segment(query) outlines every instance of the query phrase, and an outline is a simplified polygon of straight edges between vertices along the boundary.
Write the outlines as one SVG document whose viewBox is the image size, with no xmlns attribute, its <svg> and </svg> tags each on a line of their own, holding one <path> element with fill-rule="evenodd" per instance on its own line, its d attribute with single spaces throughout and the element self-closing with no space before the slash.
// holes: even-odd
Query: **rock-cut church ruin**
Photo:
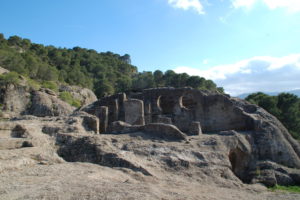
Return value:
<svg viewBox="0 0 300 200">
<path fill-rule="evenodd" d="M 228 141 L 225 140 L 227 154 L 232 167 L 233 172 L 244 182 L 262 182 L 267 185 L 273 185 L 275 182 L 283 184 L 300 182 L 300 177 L 297 173 L 287 170 L 289 168 L 300 168 L 300 146 L 277 119 L 259 107 L 242 100 L 222 94 L 207 91 L 203 91 L 190 88 L 158 88 L 154 89 L 146 89 L 141 92 L 128 94 L 122 93 L 102 98 L 90 105 L 81 109 L 99 118 L 99 133 L 113 133 L 117 134 L 141 131 L 167 139 L 184 140 L 190 136 L 206 134 L 212 134 L 228 136 Z M 285 171 L 282 175 L 281 167 L 287 167 Z M 256 174 L 259 168 L 260 174 Z M 233 140 L 230 136 L 235 136 Z"/>
</svg>

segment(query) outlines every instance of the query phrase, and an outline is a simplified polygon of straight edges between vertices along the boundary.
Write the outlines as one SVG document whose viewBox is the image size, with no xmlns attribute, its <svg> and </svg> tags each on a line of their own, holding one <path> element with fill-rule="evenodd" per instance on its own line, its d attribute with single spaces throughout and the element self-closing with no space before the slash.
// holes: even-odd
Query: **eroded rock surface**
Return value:
<svg viewBox="0 0 300 200">
<path fill-rule="evenodd" d="M 48 116 L 66 116 L 72 114 L 75 109 L 76 108 L 59 98 L 60 92 L 69 92 L 73 98 L 80 102 L 82 106 L 90 104 L 97 100 L 95 94 L 90 90 L 86 88 L 82 88 L 77 86 L 60 86 L 60 91 L 55 91 L 45 88 L 38 88 L 38 86 L 32 87 L 26 78 L 20 75 L 19 78 L 19 82 L 14 84 L 8 83 L 10 84 L 0 85 L 0 103 L 1 115 L 8 119 L 9 118 L 17 117 L 21 115 L 28 115 L 28 114 L 41 117 Z M 0 74 L 4 73 L 8 73 L 9 71 L 5 69 L 0 67 Z"/>
<path fill-rule="evenodd" d="M 76 109 L 67 103 L 61 100 L 53 93 L 38 91 L 33 91 L 32 94 L 31 104 L 29 110 L 28 108 L 28 113 L 38 117 L 53 116 L 64 116 L 69 115 Z"/>
<path fill-rule="evenodd" d="M 236 133 L 242 133 L 245 137 L 242 143 L 244 147 L 233 147 L 227 150 L 227 155 L 231 163 L 232 170 L 242 181 L 247 183 L 256 182 L 264 182 L 262 177 L 269 178 L 266 176 L 262 176 L 258 179 L 256 174 L 260 167 L 259 163 L 266 161 L 270 161 L 286 167 L 300 169 L 300 147 L 298 142 L 294 140 L 280 122 L 274 117 L 261 108 L 239 99 L 230 97 L 226 95 L 210 92 L 197 90 L 189 88 L 161 88 L 157 89 L 147 89 L 140 93 L 118 94 L 103 98 L 84 108 L 82 110 L 94 115 L 107 122 L 107 133 L 116 128 L 116 121 L 126 121 L 128 124 L 122 128 L 119 122 L 117 131 L 129 133 L 135 131 L 137 124 L 141 126 L 140 129 L 147 133 L 151 132 L 170 139 L 175 135 L 183 139 L 191 135 L 212 134 L 219 134 L 224 136 L 237 135 Z M 287 181 L 283 181 L 282 177 L 273 175 L 277 181 L 273 182 L 286 185 Z M 96 111 L 105 106 L 108 114 L 104 115 Z M 271 174 L 276 174 L 278 170 L 274 168 Z M 145 121 L 145 125 L 136 121 Z M 176 129 L 168 128 L 173 126 Z M 132 115 L 132 118 L 126 117 Z M 238 164 L 239 160 L 242 164 Z M 230 144 L 230 141 L 225 143 Z M 175 129 L 179 130 L 174 132 Z"/>
<path fill-rule="evenodd" d="M 205 134 L 201 136 L 189 136 L 186 141 L 162 140 L 160 136 L 150 134 L 140 131 L 123 134 L 106 134 L 100 135 L 85 128 L 81 122 L 82 117 L 80 115 L 71 117 L 49 117 L 42 118 L 26 116 L 13 121 L 0 123 L 0 141 L 6 141 L 7 146 L 0 142 L 0 199 L 117 199 L 184 199 L 269 199 L 296 199 L 300 197 L 296 194 L 287 194 L 283 195 L 269 192 L 266 188 L 256 184 L 243 184 L 241 180 L 245 175 L 237 176 L 238 171 L 242 171 L 245 166 L 237 161 L 233 165 L 234 159 L 228 156 L 228 152 L 235 152 L 239 159 L 248 160 L 251 152 L 251 147 L 247 141 L 247 133 L 237 132 L 218 134 Z M 287 182 L 287 175 L 295 181 L 299 175 L 299 171 L 276 164 L 277 171 L 281 173 L 280 178 Z M 274 169 L 273 164 L 269 162 L 262 165 L 260 176 L 267 173 L 262 170 Z M 268 180 L 272 183 L 279 175 L 273 171 L 264 182 Z M 21 145 L 26 143 L 31 145 Z M 240 156 L 239 152 L 243 152 Z"/>
<path fill-rule="evenodd" d="M 26 115 L 0 123 L 0 199 L 201 199 L 299 199 L 300 195 L 271 193 L 262 184 L 268 186 L 279 185 L 300 185 L 300 150 L 299 145 L 277 119 L 262 109 L 245 101 L 230 97 L 226 95 L 185 88 L 177 89 L 167 88 L 145 90 L 141 93 L 129 94 L 118 94 L 101 99 L 72 113 L 58 113 L 59 116 L 41 117 Z M 128 119 L 130 112 L 136 111 L 134 117 Z M 45 91 L 48 95 L 56 96 Z"/>
<path fill-rule="evenodd" d="M 97 99 L 97 98 L 93 91 L 89 90 L 91 89 L 84 88 L 77 86 L 71 86 L 64 85 L 60 86 L 60 91 L 63 91 L 70 92 L 73 97 L 81 102 L 82 105 L 88 105 L 98 100 Z"/>
<path fill-rule="evenodd" d="M 20 114 L 26 112 L 28 105 L 30 101 L 31 95 L 30 91 L 24 86 L 18 86 L 11 84 L 9 84 L 5 86 L 0 86 L 0 102 L 2 105 L 2 111 L 8 112 L 10 115 L 15 116 Z"/>
<path fill-rule="evenodd" d="M 4 74 L 9 72 L 10 71 L 6 69 L 1 67 L 0 65 L 0 74 Z"/>
</svg>

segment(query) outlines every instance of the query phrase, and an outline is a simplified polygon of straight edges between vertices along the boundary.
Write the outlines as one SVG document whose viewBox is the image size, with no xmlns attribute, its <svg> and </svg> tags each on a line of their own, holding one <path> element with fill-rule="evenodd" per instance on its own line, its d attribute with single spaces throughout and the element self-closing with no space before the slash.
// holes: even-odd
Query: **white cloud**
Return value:
<svg viewBox="0 0 300 200">
<path fill-rule="evenodd" d="M 243 7 L 249 9 L 253 7 L 254 5 L 255 4 L 260 2 L 261 3 L 265 4 L 271 10 L 279 8 L 284 8 L 291 12 L 296 12 L 300 11 L 300 1 L 298 0 L 232 0 L 232 4 L 234 8 L 239 8 Z"/>
<path fill-rule="evenodd" d="M 168 0 L 168 3 L 173 6 L 173 7 L 178 8 L 185 10 L 193 9 L 197 11 L 198 14 L 204 14 L 204 11 L 202 3 L 198 0 Z"/>
<path fill-rule="evenodd" d="M 201 62 L 205 65 L 207 65 L 209 63 L 209 59 L 205 59 Z"/>
<path fill-rule="evenodd" d="M 285 8 L 286 8 L 291 11 L 294 12 L 300 11 L 300 1 L 298 0 L 264 0 L 264 3 L 271 9 L 282 8 L 280 7 Z"/>
<path fill-rule="evenodd" d="M 246 8 L 250 8 L 258 1 L 256 0 L 233 0 L 232 3 L 235 9 L 236 8 L 244 7 Z"/>
<path fill-rule="evenodd" d="M 278 92 L 296 89 L 300 89 L 300 54 L 294 54 L 283 57 L 273 57 L 265 56 L 255 57 L 237 62 L 233 64 L 223 65 L 213 67 L 207 70 L 203 70 L 187 67 L 177 67 L 174 71 L 178 73 L 182 73 L 185 72 L 191 75 L 198 75 L 215 81 L 218 86 L 224 87 L 226 92 L 232 95 L 259 91 L 266 92 Z"/>
</svg>

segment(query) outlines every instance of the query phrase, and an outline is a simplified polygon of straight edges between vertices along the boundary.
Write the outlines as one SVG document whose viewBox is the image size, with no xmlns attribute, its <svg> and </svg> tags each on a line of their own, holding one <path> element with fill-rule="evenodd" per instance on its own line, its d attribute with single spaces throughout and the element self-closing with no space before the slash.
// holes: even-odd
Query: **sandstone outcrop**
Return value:
<svg viewBox="0 0 300 200">
<path fill-rule="evenodd" d="M 0 74 L 4 74 L 9 72 L 10 71 L 4 68 L 0 67 Z"/>
<path fill-rule="evenodd" d="M 56 94 L 50 90 L 43 90 L 30 93 L 32 98 L 43 98 L 47 104 L 44 109 L 40 99 L 31 109 L 38 116 L 22 115 L 0 123 L 0 173 L 5 175 L 0 177 L 0 181 L 13 184 L 0 184 L 0 198 L 9 199 L 12 193 L 20 199 L 39 199 L 49 197 L 58 198 L 58 194 L 63 195 L 67 191 L 71 196 L 59 196 L 65 199 L 92 197 L 86 199 L 99 199 L 99 193 L 105 194 L 114 200 L 116 192 L 120 190 L 121 199 L 127 198 L 128 192 L 133 195 L 133 199 L 141 199 L 148 195 L 150 199 L 223 199 L 257 199 L 280 199 L 281 197 L 270 195 L 265 188 L 257 184 L 263 184 L 267 186 L 282 185 L 300 185 L 300 150 L 298 141 L 294 140 L 278 120 L 261 108 L 245 101 L 222 94 L 186 88 L 161 88 L 144 90 L 142 93 L 118 94 L 102 98 L 75 111 L 70 110 L 67 112 L 50 110 L 46 108 L 55 105 Z M 199 190 L 212 186 L 228 195 L 211 196 L 205 192 L 199 194 Z M 49 190 L 54 179 L 62 190 Z M 109 190 L 102 191 L 103 185 L 119 182 L 117 188 L 110 184 Z M 27 194 L 28 187 L 37 193 Z M 15 173 L 26 178 L 17 179 Z M 300 198 L 296 195 L 289 199 Z M 84 174 L 84 179 L 77 181 Z M 16 194 L 15 190 L 23 190 Z M 232 192 L 237 195 L 230 196 Z M 138 194 L 132 193 L 139 190 Z M 32 184 L 28 185 L 28 179 Z M 161 191 L 157 197 L 157 191 Z"/>
<path fill-rule="evenodd" d="M 1 114 L 8 117 L 5 118 L 10 118 L 28 114 L 41 117 L 50 116 L 66 116 L 72 114 L 76 108 L 67 103 L 60 99 L 58 91 L 54 91 L 50 89 L 46 88 L 41 88 L 39 89 L 29 86 L 28 80 L 24 76 L 19 76 L 19 82 L 14 84 L 11 83 L 0 86 L 0 106 L 3 113 Z M 90 104 L 97 100 L 95 94 L 90 90 L 86 88 L 82 88 L 77 86 L 65 86 L 61 85 L 59 90 L 62 92 L 69 92 L 73 98 L 79 101 L 83 105 Z M 1 74 L 10 72 L 5 69 L 0 67 L 0 74 Z"/>
<path fill-rule="evenodd" d="M 31 94 L 29 90 L 24 86 L 19 86 L 11 84 L 8 85 L 0 87 L 0 104 L 2 105 L 2 109 L 4 112 L 8 112 L 11 116 L 14 116 L 19 115 L 23 113 L 27 110 L 29 102 L 30 102 Z"/>
<path fill-rule="evenodd" d="M 16 117 L 21 115 L 28 114 L 40 117 L 51 116 L 66 116 L 72 114 L 76 108 L 66 102 L 62 101 L 59 97 L 58 93 L 46 88 L 42 88 L 38 90 L 34 90 L 33 88 L 29 88 L 26 84 L 26 80 L 24 84 L 9 84 L 0 86 L 0 102 L 1 108 L 4 113 L 3 115 L 7 115 L 7 118 L 12 117 Z M 76 93 L 79 99 L 81 99 L 83 104 L 87 104 L 97 99 L 95 96 L 89 89 L 84 90 L 84 89 Z M 72 94 L 76 94 L 73 91 Z"/>
<path fill-rule="evenodd" d="M 300 147 L 298 142 L 294 140 L 280 122 L 274 117 L 261 108 L 239 99 L 230 97 L 226 95 L 210 92 L 197 90 L 189 88 L 160 88 L 158 89 L 147 89 L 140 93 L 122 94 L 118 94 L 103 98 L 84 108 L 82 110 L 94 115 L 107 122 L 107 133 L 112 128 L 122 132 L 132 132 L 136 131 L 136 125 L 141 125 L 140 130 L 147 132 L 152 132 L 158 135 L 171 138 L 174 137 L 173 130 L 178 129 L 177 134 L 178 138 L 184 139 L 189 135 L 214 134 L 223 135 L 232 135 L 244 137 L 242 147 L 236 146 L 227 147 L 228 160 L 231 162 L 232 171 L 244 182 L 248 183 L 258 181 L 264 182 L 261 177 L 257 178 L 257 172 L 260 167 L 259 163 L 266 161 L 270 161 L 289 168 L 295 168 L 300 169 Z M 107 115 L 103 115 L 97 111 L 102 107 L 107 108 Z M 283 184 L 287 183 L 281 178 L 276 178 L 274 183 Z M 125 126 L 118 122 L 118 128 L 116 129 L 116 121 L 126 121 L 127 125 Z M 298 184 L 298 181 L 293 179 L 293 175 L 286 173 L 292 180 Z M 274 175 L 278 170 L 273 168 Z M 226 141 L 226 145 L 231 142 Z M 265 179 L 269 178 L 266 174 Z M 161 122 L 165 122 L 162 126 Z M 133 129 L 130 125 L 134 125 Z M 241 161 L 243 164 L 237 163 Z"/>
<path fill-rule="evenodd" d="M 26 86 L 10 84 L 1 87 L 0 92 L 0 102 L 2 105 L 2 110 L 7 113 L 12 117 L 21 115 L 28 114 L 41 117 L 46 116 L 52 116 L 69 115 L 76 109 L 67 103 L 59 99 L 55 92 L 48 89 L 34 90 L 31 89 Z"/>
<path fill-rule="evenodd" d="M 39 91 L 32 91 L 31 105 L 28 109 L 28 114 L 29 114 L 40 117 L 51 116 L 55 116 L 70 115 L 74 110 L 74 108 L 67 103 L 59 99 L 54 93 L 50 93 Z"/>
<path fill-rule="evenodd" d="M 70 92 L 73 97 L 81 102 L 82 106 L 91 104 L 92 103 L 98 100 L 97 99 L 97 98 L 93 91 L 89 90 L 91 89 L 84 88 L 77 86 L 75 86 L 61 85 L 59 89 L 62 92 L 67 91 L 65 92 Z"/>
</svg>

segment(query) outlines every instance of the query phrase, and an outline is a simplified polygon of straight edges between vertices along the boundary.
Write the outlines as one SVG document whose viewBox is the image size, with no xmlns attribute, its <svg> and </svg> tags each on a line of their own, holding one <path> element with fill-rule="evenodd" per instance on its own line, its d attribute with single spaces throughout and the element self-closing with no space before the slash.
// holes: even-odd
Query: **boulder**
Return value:
<svg viewBox="0 0 300 200">
<path fill-rule="evenodd" d="M 257 176 L 254 178 L 253 178 L 251 183 L 253 184 L 256 183 L 261 183 L 267 186 L 268 187 L 272 187 L 276 185 L 277 183 L 277 182 L 274 171 L 272 170 L 260 170 L 257 172 Z"/>
<path fill-rule="evenodd" d="M 44 92 L 38 91 L 34 91 L 32 94 L 32 100 L 30 108 L 28 109 L 28 113 L 39 117 L 52 116 L 58 116 L 69 115 L 76 109 L 67 103 L 54 96 Z"/>
<path fill-rule="evenodd" d="M 284 185 L 292 185 L 299 184 L 300 182 L 300 170 L 298 169 L 289 168 L 273 162 L 269 161 L 263 161 L 257 163 L 257 169 L 254 173 L 253 171 L 254 176 L 252 182 L 259 182 L 264 184 L 268 186 L 274 186 L 274 182 L 275 184 Z M 273 183 L 273 184 L 271 184 L 270 183 L 271 178 Z"/>
<path fill-rule="evenodd" d="M 66 92 L 70 92 L 73 97 L 81 102 L 82 106 L 88 105 L 98 100 L 97 99 L 97 98 L 93 91 L 89 90 L 91 89 L 84 88 L 77 86 L 73 86 L 61 85 L 59 89 L 61 92 L 66 91 Z"/>
<path fill-rule="evenodd" d="M 75 112 L 70 116 L 73 117 L 80 118 L 82 127 L 87 131 L 92 131 L 97 134 L 98 132 L 99 134 L 99 118 L 93 115 L 91 115 L 85 112 Z"/>
<path fill-rule="evenodd" d="M 0 74 L 4 74 L 9 72 L 10 71 L 4 68 L 0 67 Z"/>
<path fill-rule="evenodd" d="M 9 84 L 5 86 L 0 86 L 0 104 L 2 104 L 2 108 L 4 112 L 12 113 L 9 115 L 11 116 L 17 116 L 25 112 L 26 112 L 27 109 L 30 102 L 31 95 L 30 92 L 27 87 L 18 85 Z"/>
</svg>

